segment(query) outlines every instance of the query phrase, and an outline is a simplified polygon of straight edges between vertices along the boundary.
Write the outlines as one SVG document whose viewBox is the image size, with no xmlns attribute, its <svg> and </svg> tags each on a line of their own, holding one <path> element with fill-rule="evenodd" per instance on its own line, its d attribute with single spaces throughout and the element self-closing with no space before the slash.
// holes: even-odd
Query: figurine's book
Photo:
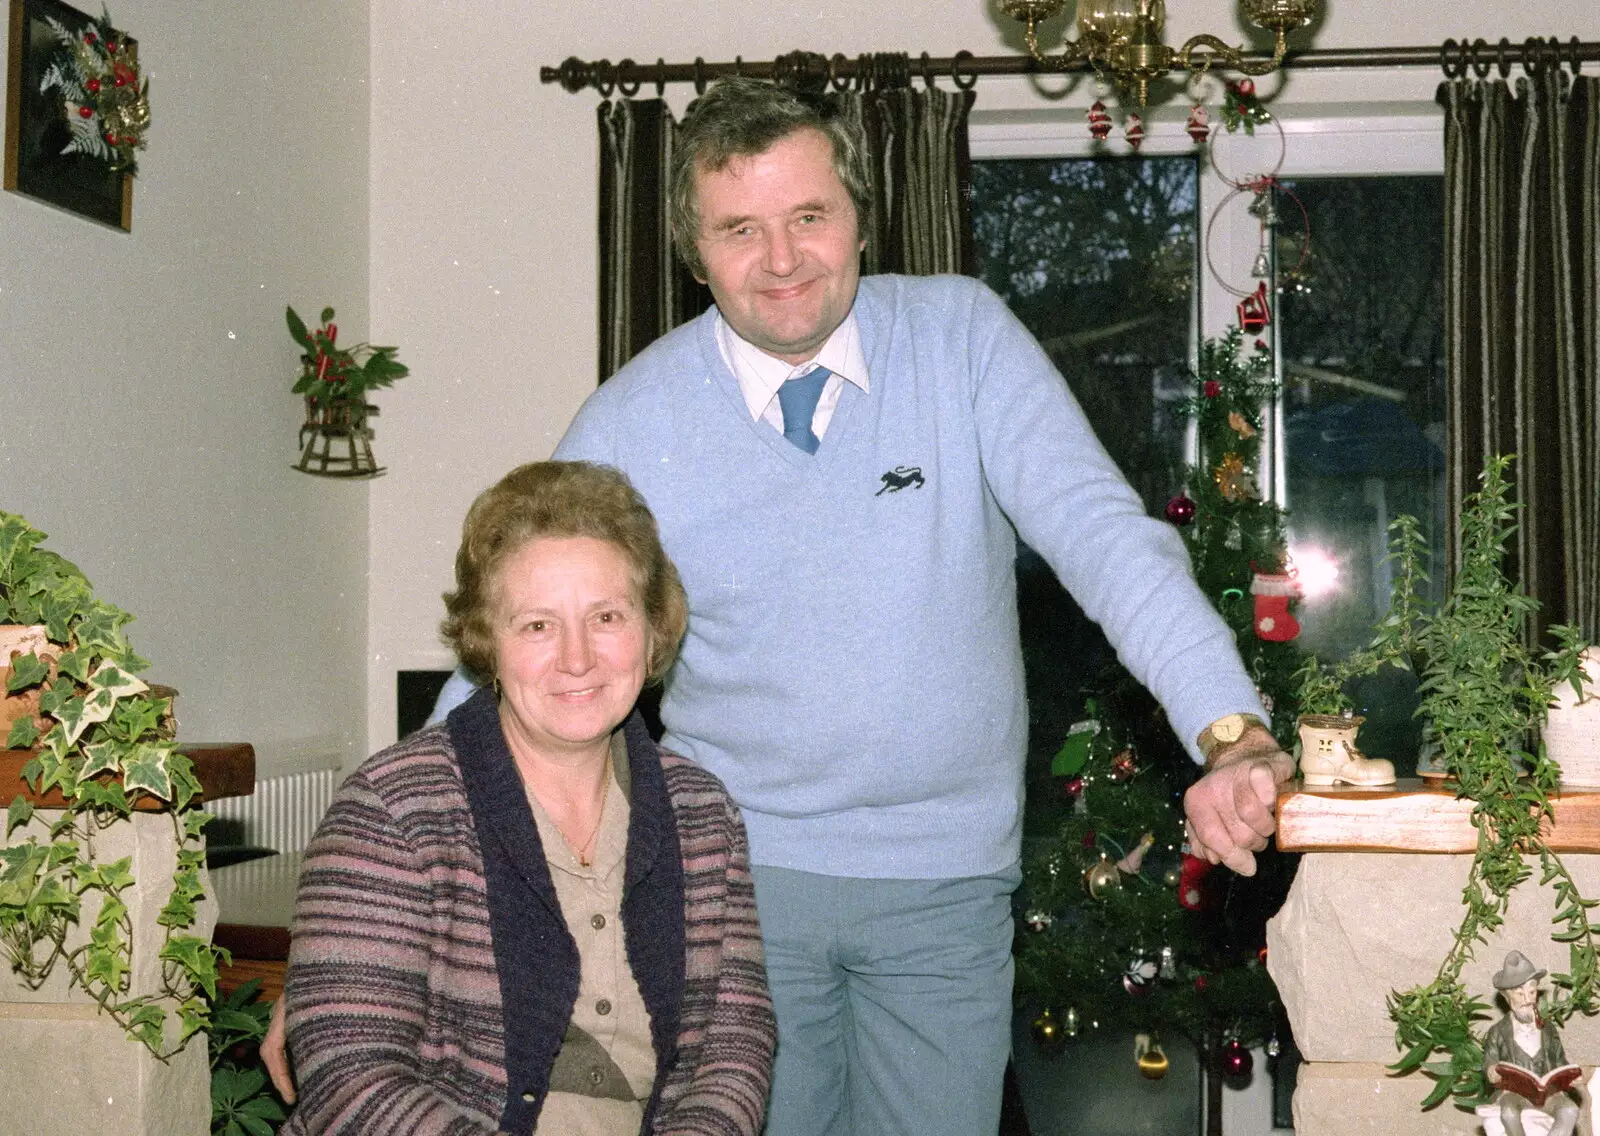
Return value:
<svg viewBox="0 0 1600 1136">
<path fill-rule="evenodd" d="M 1582 1077 L 1582 1069 L 1579 1065 L 1570 1064 L 1559 1067 L 1541 1077 L 1526 1068 L 1505 1062 L 1499 1062 L 1493 1067 L 1500 1079 L 1499 1088 L 1520 1095 L 1535 1106 L 1542 1106 L 1551 1095 L 1571 1088 Z"/>
</svg>

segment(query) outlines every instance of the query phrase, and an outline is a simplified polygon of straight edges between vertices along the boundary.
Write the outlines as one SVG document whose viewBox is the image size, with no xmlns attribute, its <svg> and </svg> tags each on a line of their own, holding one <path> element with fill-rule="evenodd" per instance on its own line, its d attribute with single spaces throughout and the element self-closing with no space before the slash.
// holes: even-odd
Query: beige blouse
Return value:
<svg viewBox="0 0 1600 1136">
<path fill-rule="evenodd" d="M 612 742 L 612 777 L 596 839 L 593 863 L 585 868 L 531 790 L 528 796 L 565 922 L 579 949 L 581 969 L 578 1000 L 551 1073 L 550 1090 L 534 1131 L 542 1136 L 635 1136 L 642 1121 L 644 1105 L 651 1095 L 657 1059 L 650 1039 L 648 1012 L 627 962 L 620 914 L 630 808 L 626 747 L 619 729 Z"/>
</svg>

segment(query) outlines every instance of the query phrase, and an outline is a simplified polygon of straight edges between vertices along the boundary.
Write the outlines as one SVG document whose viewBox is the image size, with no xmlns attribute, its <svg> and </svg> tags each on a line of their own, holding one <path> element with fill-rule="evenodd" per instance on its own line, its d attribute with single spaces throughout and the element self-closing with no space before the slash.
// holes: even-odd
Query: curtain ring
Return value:
<svg viewBox="0 0 1600 1136">
<path fill-rule="evenodd" d="M 630 58 L 624 58 L 617 66 L 617 90 L 624 98 L 631 98 L 638 93 L 641 85 L 639 78 L 635 74 L 635 62 Z"/>
<path fill-rule="evenodd" d="M 1581 68 L 1580 49 L 1580 41 L 1578 36 L 1574 35 L 1569 42 L 1568 62 L 1574 77 L 1578 76 Z"/>
<path fill-rule="evenodd" d="M 1485 40 L 1480 38 L 1473 41 L 1472 46 L 1472 66 L 1475 73 L 1479 78 L 1487 78 L 1492 68 L 1492 64 L 1485 56 L 1489 46 Z"/>
<path fill-rule="evenodd" d="M 1496 55 L 1496 66 L 1502 79 L 1508 78 L 1511 70 L 1511 65 L 1507 58 L 1507 51 L 1511 45 L 1506 37 L 1502 37 L 1498 42 L 1495 49 Z M 1526 68 L 1526 56 L 1524 56 L 1524 65 Z"/>
<path fill-rule="evenodd" d="M 849 58 L 842 53 L 835 53 L 828 62 L 828 82 L 832 89 L 841 92 L 849 89 L 850 78 L 844 75 L 844 71 L 848 68 Z"/>
<path fill-rule="evenodd" d="M 951 80 L 959 90 L 970 90 L 976 85 L 977 75 L 969 73 L 964 80 L 960 70 L 964 63 L 971 60 L 973 56 L 971 52 L 963 49 L 959 51 L 951 58 Z"/>
<path fill-rule="evenodd" d="M 1448 38 L 1441 44 L 1439 63 L 1442 73 L 1446 79 L 1453 79 L 1461 77 L 1465 69 L 1464 57 L 1459 66 L 1451 60 L 1452 52 L 1457 50 L 1458 46 L 1456 41 L 1452 38 Z"/>
<path fill-rule="evenodd" d="M 696 56 L 693 62 L 693 85 L 697 96 L 704 94 L 706 89 L 706 81 L 704 73 L 705 62 L 702 57 Z"/>
<path fill-rule="evenodd" d="M 616 86 L 616 69 L 608 59 L 601 59 L 594 64 L 594 86 L 603 98 L 608 98 Z"/>
<path fill-rule="evenodd" d="M 664 97 L 666 81 L 665 76 L 665 66 L 664 58 L 658 57 L 656 64 L 656 73 L 655 82 L 657 97 Z"/>
<path fill-rule="evenodd" d="M 921 75 L 928 90 L 936 89 L 935 79 L 932 73 L 930 55 L 927 51 L 923 51 L 920 56 L 920 65 Z"/>
<path fill-rule="evenodd" d="M 875 77 L 874 56 L 864 53 L 858 57 L 854 88 L 858 91 L 863 92 L 870 91 L 874 85 Z"/>
</svg>

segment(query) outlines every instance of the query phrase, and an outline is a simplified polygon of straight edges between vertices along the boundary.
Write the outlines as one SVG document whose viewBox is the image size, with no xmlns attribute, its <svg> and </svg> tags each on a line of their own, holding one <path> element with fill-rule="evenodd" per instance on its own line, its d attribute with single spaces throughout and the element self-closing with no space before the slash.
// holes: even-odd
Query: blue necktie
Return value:
<svg viewBox="0 0 1600 1136">
<path fill-rule="evenodd" d="M 785 381 L 778 389 L 778 396 L 782 412 L 785 438 L 806 453 L 815 454 L 820 441 L 812 429 L 812 420 L 823 389 L 831 372 L 820 365 L 802 376 Z"/>
</svg>

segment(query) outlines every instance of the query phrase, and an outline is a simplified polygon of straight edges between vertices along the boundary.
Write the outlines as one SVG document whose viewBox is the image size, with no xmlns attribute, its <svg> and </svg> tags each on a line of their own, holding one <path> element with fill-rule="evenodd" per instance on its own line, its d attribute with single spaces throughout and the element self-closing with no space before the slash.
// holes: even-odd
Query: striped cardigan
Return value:
<svg viewBox="0 0 1600 1136">
<path fill-rule="evenodd" d="M 299 1087 L 299 1105 L 283 1131 L 290 1136 L 349 1134 L 429 1136 L 532 1132 L 578 991 L 578 950 L 566 928 L 526 797 L 502 734 L 493 697 L 486 689 L 453 712 L 446 724 L 423 730 L 371 758 L 347 779 L 308 849 L 297 898 L 286 990 L 288 1034 Z M 625 726 L 631 777 L 631 807 L 622 913 L 627 957 L 650 1014 L 658 1074 L 640 1133 L 661 1136 L 755 1136 L 763 1119 L 775 1038 L 742 822 L 720 782 L 695 764 L 655 747 L 637 714 Z"/>
</svg>

